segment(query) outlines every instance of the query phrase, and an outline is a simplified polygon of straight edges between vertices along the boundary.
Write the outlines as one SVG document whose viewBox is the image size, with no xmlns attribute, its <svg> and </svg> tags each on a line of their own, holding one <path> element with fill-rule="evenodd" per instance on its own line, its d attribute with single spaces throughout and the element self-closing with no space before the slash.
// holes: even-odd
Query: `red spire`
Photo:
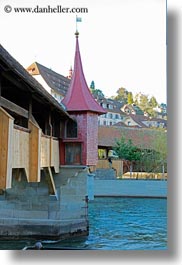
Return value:
<svg viewBox="0 0 182 265">
<path fill-rule="evenodd" d="M 88 111 L 95 112 L 98 114 L 102 114 L 106 113 L 102 107 L 97 103 L 90 92 L 86 82 L 82 66 L 82 63 L 80 54 L 78 38 L 79 34 L 78 32 L 75 33 L 76 37 L 76 47 L 74 65 L 74 70 L 70 86 L 66 95 L 62 102 L 66 107 L 68 112 L 69 111 Z"/>
</svg>

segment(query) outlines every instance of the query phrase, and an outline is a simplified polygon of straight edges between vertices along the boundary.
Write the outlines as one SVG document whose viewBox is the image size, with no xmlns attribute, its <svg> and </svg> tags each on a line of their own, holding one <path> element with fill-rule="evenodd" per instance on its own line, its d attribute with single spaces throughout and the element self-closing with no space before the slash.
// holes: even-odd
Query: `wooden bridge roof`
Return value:
<svg viewBox="0 0 182 265">
<path fill-rule="evenodd" d="M 5 50 L 1 44 L 0 47 L 0 70 L 2 75 L 9 74 L 13 74 L 17 76 L 17 80 L 25 85 L 24 87 L 26 91 L 31 93 L 33 94 L 35 98 L 39 98 L 39 100 L 45 104 L 49 105 L 58 111 L 61 115 L 65 117 L 69 117 L 69 115 L 59 103 L 47 92 L 39 82 L 32 77 L 22 65 Z"/>
</svg>

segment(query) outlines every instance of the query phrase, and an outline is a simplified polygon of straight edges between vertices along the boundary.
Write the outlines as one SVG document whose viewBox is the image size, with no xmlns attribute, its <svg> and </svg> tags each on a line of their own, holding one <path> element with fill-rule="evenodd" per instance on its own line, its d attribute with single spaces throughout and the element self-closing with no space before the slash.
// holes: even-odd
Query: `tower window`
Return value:
<svg viewBox="0 0 182 265">
<path fill-rule="evenodd" d="M 66 127 L 66 138 L 77 138 L 77 125 L 76 121 L 70 120 L 68 122 L 67 120 Z"/>
</svg>

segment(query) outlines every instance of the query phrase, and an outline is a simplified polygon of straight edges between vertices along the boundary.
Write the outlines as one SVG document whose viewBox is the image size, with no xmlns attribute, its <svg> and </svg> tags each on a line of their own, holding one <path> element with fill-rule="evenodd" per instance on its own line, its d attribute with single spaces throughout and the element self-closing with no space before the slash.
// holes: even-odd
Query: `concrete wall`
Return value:
<svg viewBox="0 0 182 265">
<path fill-rule="evenodd" d="M 0 239 L 5 238 L 11 239 L 12 238 L 16 238 L 20 239 L 25 238 L 48 239 L 56 239 L 68 237 L 75 235 L 88 235 L 88 229 L 87 202 L 86 198 L 87 194 L 87 167 L 62 167 L 59 174 L 54 175 L 57 196 L 53 196 L 49 195 L 48 184 L 44 175 L 41 173 L 41 181 L 38 183 L 28 183 L 24 174 L 17 179 L 13 176 L 12 188 L 5 191 L 5 193 L 0 196 Z"/>
<path fill-rule="evenodd" d="M 167 197 L 167 181 L 163 180 L 103 180 L 95 179 L 94 182 L 94 196 L 108 196 L 139 197 Z"/>
</svg>

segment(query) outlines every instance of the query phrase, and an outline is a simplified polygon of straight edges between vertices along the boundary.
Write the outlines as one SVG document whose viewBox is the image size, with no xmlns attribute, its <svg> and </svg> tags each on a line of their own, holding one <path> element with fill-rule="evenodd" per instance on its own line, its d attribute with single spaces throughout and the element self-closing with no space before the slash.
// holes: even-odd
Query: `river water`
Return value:
<svg viewBox="0 0 182 265">
<path fill-rule="evenodd" d="M 62 246 L 76 248 L 103 250 L 163 250 L 167 249 L 167 199 L 135 198 L 119 198 L 107 197 L 105 198 L 97 198 L 93 201 L 89 203 L 89 216 L 90 232 L 88 238 L 83 238 L 71 240 L 66 240 L 62 242 L 51 244 L 47 242 L 43 242 L 43 246 L 52 246 L 57 247 Z M 33 242 L 14 242 L 0 242 L 0 249 L 22 249 L 25 245 L 29 245 Z"/>
</svg>

